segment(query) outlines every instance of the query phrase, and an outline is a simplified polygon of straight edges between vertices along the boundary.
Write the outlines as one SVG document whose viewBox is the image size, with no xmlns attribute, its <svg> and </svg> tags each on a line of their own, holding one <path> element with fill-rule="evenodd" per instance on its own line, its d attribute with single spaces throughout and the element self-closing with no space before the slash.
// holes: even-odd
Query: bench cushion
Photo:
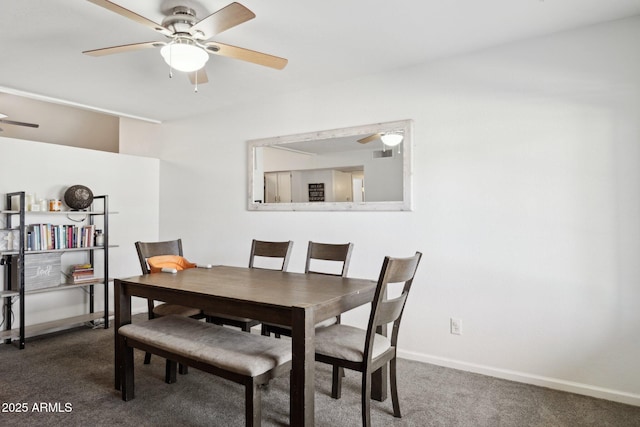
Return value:
<svg viewBox="0 0 640 427">
<path fill-rule="evenodd" d="M 181 316 L 171 315 L 159 318 L 120 327 L 118 333 L 122 335 L 175 354 L 182 355 L 194 360 L 218 367 L 225 370 L 247 376 L 255 377 L 292 360 L 291 343 L 259 335 L 239 331 Z"/>
</svg>

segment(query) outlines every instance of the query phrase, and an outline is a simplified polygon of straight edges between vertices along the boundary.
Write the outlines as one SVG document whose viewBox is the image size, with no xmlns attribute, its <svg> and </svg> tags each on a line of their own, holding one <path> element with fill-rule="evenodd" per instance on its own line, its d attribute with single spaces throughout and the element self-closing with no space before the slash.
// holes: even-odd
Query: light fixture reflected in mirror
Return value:
<svg viewBox="0 0 640 427">
<path fill-rule="evenodd" d="M 390 133 L 385 133 L 381 135 L 381 139 L 383 143 L 387 146 L 392 147 L 399 145 L 403 140 L 403 134 L 398 132 L 392 132 Z"/>
<path fill-rule="evenodd" d="M 179 71 L 188 72 L 196 71 L 204 67 L 209 58 L 209 54 L 202 48 L 190 39 L 182 38 L 178 38 L 161 48 L 161 54 L 165 61 L 170 67 Z"/>
</svg>

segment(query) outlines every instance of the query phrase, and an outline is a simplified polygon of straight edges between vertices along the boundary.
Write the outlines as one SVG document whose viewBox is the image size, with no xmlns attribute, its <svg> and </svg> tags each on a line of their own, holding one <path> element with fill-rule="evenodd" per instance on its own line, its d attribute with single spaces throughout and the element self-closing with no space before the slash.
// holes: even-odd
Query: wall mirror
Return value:
<svg viewBox="0 0 640 427">
<path fill-rule="evenodd" d="M 377 210 L 382 211 L 411 210 L 412 120 L 397 121 L 300 134 L 260 139 L 248 141 L 248 210 Z"/>
</svg>

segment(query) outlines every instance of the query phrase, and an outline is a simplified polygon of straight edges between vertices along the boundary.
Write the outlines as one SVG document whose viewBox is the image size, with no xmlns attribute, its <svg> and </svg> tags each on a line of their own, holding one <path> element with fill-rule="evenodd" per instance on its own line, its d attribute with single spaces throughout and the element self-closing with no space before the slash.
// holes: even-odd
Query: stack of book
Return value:
<svg viewBox="0 0 640 427">
<path fill-rule="evenodd" d="M 68 283 L 73 284 L 82 284 L 95 283 L 100 281 L 100 279 L 94 276 L 94 270 L 92 264 L 77 264 L 70 267 L 69 275 L 67 273 Z"/>
</svg>

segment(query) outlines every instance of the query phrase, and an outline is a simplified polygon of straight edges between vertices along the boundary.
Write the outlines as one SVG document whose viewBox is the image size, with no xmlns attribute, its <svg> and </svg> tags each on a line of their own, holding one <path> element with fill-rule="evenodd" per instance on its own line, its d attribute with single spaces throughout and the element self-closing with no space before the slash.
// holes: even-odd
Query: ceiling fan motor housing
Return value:
<svg viewBox="0 0 640 427">
<path fill-rule="evenodd" d="M 183 6 L 177 6 L 172 9 L 171 14 L 162 21 L 162 26 L 174 32 L 174 34 L 190 34 L 196 38 L 197 34 L 191 34 L 190 31 L 191 27 L 197 22 L 196 13 L 193 9 Z M 203 35 L 201 32 L 197 32 L 198 33 Z"/>
</svg>

